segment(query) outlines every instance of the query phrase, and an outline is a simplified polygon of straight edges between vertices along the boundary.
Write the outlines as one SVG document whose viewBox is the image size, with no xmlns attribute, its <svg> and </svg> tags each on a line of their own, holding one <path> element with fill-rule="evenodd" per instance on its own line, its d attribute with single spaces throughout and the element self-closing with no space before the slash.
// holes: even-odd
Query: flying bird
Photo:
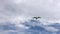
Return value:
<svg viewBox="0 0 60 34">
<path fill-rule="evenodd" d="M 42 18 L 40 17 L 34 17 L 32 18 L 37 20 L 38 18 Z"/>
</svg>

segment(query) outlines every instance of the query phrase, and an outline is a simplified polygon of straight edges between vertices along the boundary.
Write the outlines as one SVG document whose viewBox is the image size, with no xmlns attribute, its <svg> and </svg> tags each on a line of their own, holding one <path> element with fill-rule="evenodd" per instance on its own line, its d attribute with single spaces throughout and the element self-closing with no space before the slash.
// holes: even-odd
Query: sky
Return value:
<svg viewBox="0 0 60 34">
<path fill-rule="evenodd" d="M 41 19 L 42 23 L 46 25 L 47 23 L 45 22 L 49 21 L 48 25 L 49 24 L 52 23 L 54 21 L 55 24 L 56 22 L 60 23 L 60 0 L 0 0 L 0 34 L 21 34 L 19 33 L 24 34 L 25 31 L 27 34 L 28 29 L 27 31 L 25 30 L 30 28 L 19 23 L 24 23 L 26 21 L 30 22 L 27 20 L 32 19 L 32 17 L 37 16 L 43 17 Z M 57 31 L 59 30 L 52 27 L 47 26 L 45 29 L 51 32 L 52 31 L 53 32 Z M 34 29 L 33 32 L 35 32 Z M 45 30 L 44 32 L 46 33 Z M 43 27 L 45 27 L 44 25 Z M 40 26 L 40 25 L 39 24 L 39 26 Z M 13 27 L 14 27 L 14 28 L 13 29 Z M 7 29 L 6 30 L 6 28 L 7 28 Z M 50 31 L 50 29 L 51 29 L 51 30 Z M 24 32 L 21 32 L 22 31 Z M 54 33 L 54 34 L 55 34 L 56 33 Z"/>
<path fill-rule="evenodd" d="M 0 0 L 0 20 L 2 21 L 3 19 L 3 21 L 7 20 L 11 20 L 10 19 L 15 17 L 18 16 L 22 15 L 27 16 L 31 16 L 31 17 L 35 16 L 39 16 L 43 18 L 44 19 L 50 20 L 53 21 L 59 21 L 60 19 L 60 0 Z"/>
</svg>

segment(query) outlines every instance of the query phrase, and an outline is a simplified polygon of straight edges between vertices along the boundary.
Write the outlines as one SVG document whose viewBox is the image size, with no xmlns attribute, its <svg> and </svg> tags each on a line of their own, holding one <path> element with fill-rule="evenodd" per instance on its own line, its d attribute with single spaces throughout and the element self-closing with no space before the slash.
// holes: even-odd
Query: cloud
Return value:
<svg viewBox="0 0 60 34">
<path fill-rule="evenodd" d="M 29 27 L 26 26 L 19 23 L 22 23 L 26 21 L 31 17 L 33 17 L 33 16 L 41 16 L 42 17 L 42 20 L 44 23 L 45 21 L 43 21 L 43 19 L 46 19 L 47 21 L 49 20 L 50 21 L 48 24 L 50 24 L 51 20 L 53 22 L 53 21 L 57 21 L 60 22 L 59 20 L 60 20 L 60 15 L 59 14 L 60 14 L 60 0 L 0 0 L 0 23 L 1 24 L 0 26 L 2 31 L 0 31 L 1 34 L 5 34 L 5 33 L 8 34 L 8 32 L 12 32 L 7 30 L 7 31 L 2 30 L 5 29 L 5 28 L 8 27 L 8 29 L 11 27 L 12 29 L 16 28 L 17 30 L 15 30 L 15 31 L 18 31 L 19 32 L 19 30 L 21 30 L 22 28 L 23 32 L 25 32 L 25 28 L 27 28 L 28 29 Z M 11 23 L 10 25 L 5 22 Z M 55 31 L 56 29 L 52 28 L 51 29 L 54 29 L 53 31 Z M 12 25 L 11 24 L 14 24 L 14 26 Z M 51 28 L 48 28 L 48 30 Z M 23 15 L 22 17 L 21 15 Z M 26 18 L 25 16 L 27 16 Z M 4 27 L 5 25 L 6 27 Z M 4 33 L 2 33 L 3 31 Z M 13 26 L 13 27 L 10 26 Z M 21 33 L 24 34 L 24 33 Z M 21 27 L 21 26 L 23 26 Z M 13 28 L 13 27 L 15 27 Z M 45 23 L 46 24 L 46 23 Z M 34 24 L 35 25 L 35 24 Z M 21 29 L 20 29 L 21 28 Z M 13 30 L 14 31 L 14 30 Z M 8 31 L 8 32 L 7 31 Z M 7 32 L 7 33 L 6 33 Z"/>
<path fill-rule="evenodd" d="M 25 2 L 21 3 L 23 4 L 19 3 L 17 4 L 18 8 L 22 8 L 24 12 L 24 14 L 27 14 L 33 16 L 40 16 L 46 19 L 51 20 L 57 20 L 58 21 L 60 16 L 59 15 L 59 2 L 60 4 L 59 0 L 44 0 L 46 1 L 42 0 L 25 0 Z M 58 5 L 57 6 L 57 4 L 58 4 Z"/>
<path fill-rule="evenodd" d="M 44 33 L 43 32 L 47 33 L 51 32 L 54 33 L 58 31 L 59 30 L 53 27 L 49 27 L 48 25 L 46 26 L 43 24 L 42 23 L 45 23 L 45 22 L 40 23 L 42 22 L 38 21 L 39 20 L 35 21 L 37 20 L 31 21 L 34 19 L 29 19 L 29 20 L 26 18 L 28 20 L 24 20 L 23 21 L 22 23 L 21 21 L 23 20 L 21 20 L 22 19 L 25 19 L 25 17 L 20 16 L 17 17 L 15 18 L 9 22 L 10 21 L 6 22 L 0 23 L 0 33 L 2 34 L 6 33 L 7 34 L 15 34 L 13 33 L 17 34 L 21 34 L 19 33 L 24 34 L 29 33 L 27 34 L 34 33 L 32 34 L 37 33 L 41 33 L 39 32 Z M 18 17 L 22 17 L 20 18 L 18 20 Z M 42 29 L 42 32 L 41 31 Z M 46 30 L 47 30 L 47 31 L 46 32 Z M 2 33 L 3 32 L 5 33 Z"/>
<path fill-rule="evenodd" d="M 60 3 L 59 5 L 60 1 L 60 0 L 2 0 L 4 1 L 0 0 L 0 16 L 1 22 L 3 19 L 3 21 L 7 19 L 8 20 L 10 18 L 12 18 L 18 15 L 19 16 L 23 14 L 23 15 L 30 16 L 40 16 L 45 19 L 53 21 L 58 21 L 59 23 L 60 17 L 59 13 L 60 15 L 60 9 L 59 11 L 60 7 Z"/>
<path fill-rule="evenodd" d="M 45 29 L 52 32 L 53 33 L 55 33 L 59 31 L 60 30 L 53 27 L 45 27 Z"/>
</svg>

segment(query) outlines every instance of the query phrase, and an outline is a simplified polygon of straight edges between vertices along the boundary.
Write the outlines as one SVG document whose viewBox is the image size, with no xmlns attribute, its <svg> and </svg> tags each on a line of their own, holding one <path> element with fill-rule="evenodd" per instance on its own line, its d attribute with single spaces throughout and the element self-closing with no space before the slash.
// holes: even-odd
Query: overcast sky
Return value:
<svg viewBox="0 0 60 34">
<path fill-rule="evenodd" d="M 50 20 L 54 20 L 59 21 L 60 19 L 60 0 L 0 0 L 0 20 L 6 20 L 7 18 L 7 20 L 14 17 L 22 15 L 29 16 L 40 16 L 45 19 Z"/>
<path fill-rule="evenodd" d="M 48 25 L 52 23 L 56 23 L 52 21 L 59 21 L 58 23 L 60 22 L 59 20 L 60 20 L 60 0 L 0 0 L 0 34 L 8 34 L 8 33 L 11 33 L 12 34 L 13 33 L 16 34 L 16 33 L 14 33 L 14 32 L 17 32 L 19 34 L 21 33 L 21 34 L 25 34 L 23 32 L 26 32 L 27 33 L 26 31 L 24 31 L 25 29 L 29 29 L 30 27 L 28 27 L 20 23 L 25 23 L 25 21 L 27 21 L 30 17 L 33 17 L 33 16 L 41 16 L 42 18 L 41 18 L 41 21 L 39 23 L 41 22 L 42 24 L 45 24 L 45 25 L 48 24 Z M 55 29 L 55 28 L 51 27 L 51 30 L 49 26 L 47 27 L 44 26 L 46 30 L 49 30 L 50 32 L 55 32 L 55 31 L 58 31 L 58 29 Z M 9 30 L 9 27 L 11 27 L 12 29 L 15 29 L 16 28 L 16 30 L 12 30 L 11 29 Z M 49 22 L 46 22 L 46 21 L 50 20 Z M 21 29 L 23 32 L 20 32 Z M 30 25 L 30 21 L 28 21 Z M 6 29 L 5 31 L 4 29 Z M 32 30 L 35 31 L 35 30 Z M 35 32 L 32 32 L 35 33 Z M 45 19 L 47 19 L 45 20 Z M 20 28 L 22 28 L 20 29 Z M 13 32 L 11 33 L 11 32 Z M 31 23 L 32 23 L 32 22 Z M 33 24 L 32 24 L 33 25 Z M 11 27 L 12 26 L 12 27 Z M 7 29 L 6 29 L 7 28 Z M 8 30 L 7 30 L 8 29 Z M 38 30 L 37 31 L 38 31 Z M 40 32 L 40 31 L 39 31 Z"/>
</svg>

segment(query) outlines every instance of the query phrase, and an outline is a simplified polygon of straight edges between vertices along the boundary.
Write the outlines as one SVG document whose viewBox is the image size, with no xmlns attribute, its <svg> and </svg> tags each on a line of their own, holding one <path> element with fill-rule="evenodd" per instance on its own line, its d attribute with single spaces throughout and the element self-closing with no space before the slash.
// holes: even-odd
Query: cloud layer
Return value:
<svg viewBox="0 0 60 34">
<path fill-rule="evenodd" d="M 26 26 L 19 23 L 22 23 L 26 21 L 29 21 L 27 20 L 31 18 L 29 17 L 37 16 L 41 16 L 42 18 L 41 22 L 42 20 L 45 25 L 46 25 L 46 23 L 49 19 L 49 23 L 48 24 L 50 24 L 50 22 L 54 22 L 52 21 L 58 22 L 56 21 L 60 22 L 59 19 L 60 21 L 60 0 L 0 0 L 0 34 L 21 34 L 19 33 L 23 34 L 26 33 L 26 34 L 28 33 L 26 32 L 30 30 L 28 28 L 30 28 Z M 52 31 L 56 31 L 58 30 L 52 27 L 50 28 L 54 30 Z M 48 29 L 50 32 L 49 28 L 51 27 L 47 26 L 45 27 L 48 27 L 47 31 Z M 45 19 L 47 21 L 43 21 Z M 35 30 L 33 30 L 34 32 L 35 34 Z M 26 31 L 27 28 L 28 30 Z M 30 25 L 30 24 L 29 23 L 29 25 Z M 35 25 L 35 24 L 34 23 L 34 25 Z M 40 26 L 40 25 L 39 24 L 39 26 Z M 22 27 L 21 28 L 21 26 L 22 26 Z M 44 27 L 44 26 L 43 25 L 43 27 Z M 13 27 L 14 27 L 14 28 L 13 29 Z M 14 29 L 15 28 L 17 29 Z M 22 31 L 24 32 L 21 32 Z M 45 31 L 44 30 L 44 32 L 45 32 Z M 36 34 L 37 34 L 37 33 L 36 32 Z"/>
<path fill-rule="evenodd" d="M 59 16 L 60 12 L 60 0 L 0 0 L 0 19 L 2 20 L 6 19 L 4 20 L 15 17 L 16 16 L 24 15 L 29 16 L 40 16 L 45 19 L 55 21 L 59 21 L 60 19 L 60 14 Z"/>
</svg>

